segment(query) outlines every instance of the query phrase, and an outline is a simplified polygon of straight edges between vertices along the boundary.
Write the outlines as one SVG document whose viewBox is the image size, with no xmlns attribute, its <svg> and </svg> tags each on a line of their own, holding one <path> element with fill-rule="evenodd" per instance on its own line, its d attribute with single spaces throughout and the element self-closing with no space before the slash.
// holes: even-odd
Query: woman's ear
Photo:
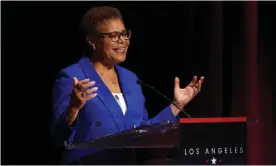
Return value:
<svg viewBox="0 0 276 166">
<path fill-rule="evenodd" d="M 95 45 L 93 40 L 88 36 L 87 35 L 86 39 L 90 46 L 95 50 Z"/>
</svg>

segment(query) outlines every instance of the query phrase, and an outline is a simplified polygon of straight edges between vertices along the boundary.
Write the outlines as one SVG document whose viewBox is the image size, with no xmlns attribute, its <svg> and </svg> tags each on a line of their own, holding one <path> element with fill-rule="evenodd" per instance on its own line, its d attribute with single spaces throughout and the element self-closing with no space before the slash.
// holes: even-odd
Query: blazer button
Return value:
<svg viewBox="0 0 276 166">
<path fill-rule="evenodd" d="M 97 121 L 96 124 L 97 127 L 99 127 L 103 124 L 99 121 Z"/>
</svg>

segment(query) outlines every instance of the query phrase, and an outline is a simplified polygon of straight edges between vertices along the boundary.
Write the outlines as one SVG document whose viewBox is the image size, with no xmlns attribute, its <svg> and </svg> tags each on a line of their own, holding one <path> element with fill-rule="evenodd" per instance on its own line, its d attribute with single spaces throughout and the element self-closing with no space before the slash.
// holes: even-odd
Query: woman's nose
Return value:
<svg viewBox="0 0 276 166">
<path fill-rule="evenodd" d="M 125 42 L 125 41 L 122 35 L 120 35 L 117 42 L 121 44 Z"/>
</svg>

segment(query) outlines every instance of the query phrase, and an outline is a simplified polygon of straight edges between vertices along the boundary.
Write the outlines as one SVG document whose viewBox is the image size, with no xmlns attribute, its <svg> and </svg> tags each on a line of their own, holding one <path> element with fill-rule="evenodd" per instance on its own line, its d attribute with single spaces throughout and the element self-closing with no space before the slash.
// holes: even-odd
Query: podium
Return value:
<svg viewBox="0 0 276 166">
<path fill-rule="evenodd" d="M 74 149 L 81 149 L 92 148 L 96 149 L 98 148 L 105 149 L 109 149 L 132 148 L 171 148 L 179 144 L 180 125 L 179 121 L 166 121 L 158 124 L 140 126 L 139 128 L 135 128 L 121 132 L 94 139 L 89 142 L 78 144 L 71 144 L 67 145 L 67 150 Z"/>
<path fill-rule="evenodd" d="M 200 118 L 180 119 L 180 148 L 173 149 L 173 157 L 165 164 L 178 164 L 201 165 L 206 165 L 204 164 L 213 165 L 247 165 L 246 141 L 247 142 L 247 117 L 228 117 L 222 118 L 218 118 Z"/>
<path fill-rule="evenodd" d="M 120 149 L 124 148 L 135 149 L 139 155 L 143 154 L 143 158 L 139 156 L 143 161 L 139 163 L 145 164 L 180 165 L 202 165 L 206 164 L 210 165 L 215 164 L 221 164 L 242 165 L 246 164 L 246 127 L 247 119 L 244 117 L 228 118 L 184 118 L 177 121 L 168 121 L 147 126 L 142 126 L 121 132 L 94 139 L 89 142 L 78 144 L 70 144 L 65 147 L 68 149 L 84 149 L 88 148 L 115 149 Z"/>
</svg>

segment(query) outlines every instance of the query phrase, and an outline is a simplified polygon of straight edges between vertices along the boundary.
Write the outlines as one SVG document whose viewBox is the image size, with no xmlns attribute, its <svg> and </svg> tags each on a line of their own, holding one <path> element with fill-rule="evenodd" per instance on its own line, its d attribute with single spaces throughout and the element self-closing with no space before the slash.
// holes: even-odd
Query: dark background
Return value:
<svg viewBox="0 0 276 166">
<path fill-rule="evenodd" d="M 249 97 L 247 91 L 242 91 L 249 83 L 245 67 L 247 63 L 246 59 L 250 56 L 247 50 L 251 46 L 245 47 L 248 40 L 245 34 L 250 31 L 250 27 L 246 23 L 246 11 L 245 2 L 1 2 L 2 15 L 2 88 L 3 92 L 2 105 L 2 164 L 50 164 L 56 159 L 55 154 L 52 150 L 49 135 L 49 128 L 52 114 L 51 103 L 51 90 L 58 71 L 67 66 L 78 61 L 83 52 L 83 40 L 80 36 L 78 25 L 83 15 L 90 7 L 98 5 L 107 5 L 117 7 L 123 14 L 127 28 L 132 30 L 132 37 L 127 59 L 122 65 L 136 73 L 145 82 L 152 85 L 170 98 L 173 97 L 174 76 L 179 76 L 181 80 L 181 85 L 186 86 L 194 75 L 205 76 L 205 81 L 199 96 L 187 106 L 187 111 L 194 117 L 244 116 L 248 116 L 248 110 L 242 105 L 249 105 L 242 102 Z M 269 126 L 270 139 L 273 140 L 272 133 L 276 113 L 272 111 L 271 84 L 272 69 L 270 65 L 275 51 L 275 2 L 259 2 L 257 15 L 258 25 L 257 52 L 258 66 L 257 75 L 262 75 L 257 88 L 264 105 L 259 104 L 259 117 L 266 122 L 265 127 Z M 148 89 L 143 89 L 147 100 L 147 106 L 150 116 L 154 116 L 168 103 Z M 234 102 L 237 98 L 239 102 Z"/>
</svg>

